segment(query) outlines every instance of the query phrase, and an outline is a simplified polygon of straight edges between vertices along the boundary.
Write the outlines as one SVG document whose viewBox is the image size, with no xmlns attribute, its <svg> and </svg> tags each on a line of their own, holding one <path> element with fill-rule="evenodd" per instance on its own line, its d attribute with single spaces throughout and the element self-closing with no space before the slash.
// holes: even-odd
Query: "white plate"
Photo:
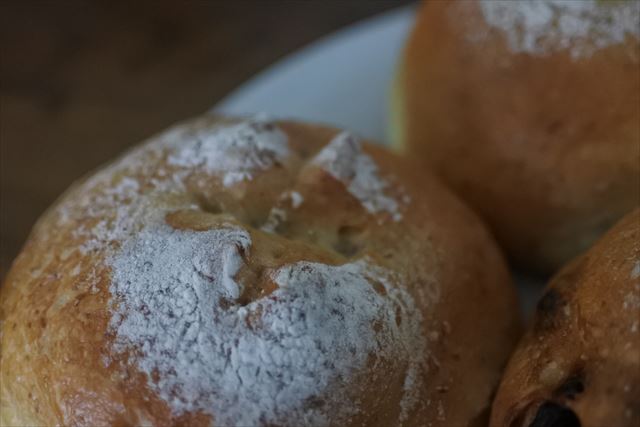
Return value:
<svg viewBox="0 0 640 427">
<path fill-rule="evenodd" d="M 355 24 L 319 40 L 268 68 L 247 82 L 217 105 L 213 110 L 232 115 L 248 115 L 263 112 L 277 118 L 291 118 L 329 124 L 351 130 L 365 137 L 385 143 L 388 118 L 388 96 L 396 63 L 414 19 L 414 6 L 401 8 Z M 528 317 L 534 306 L 542 285 L 538 280 L 518 275 L 517 281 L 523 313 Z"/>
<path fill-rule="evenodd" d="M 293 118 L 329 124 L 349 129 L 365 137 L 384 141 L 387 118 L 387 96 L 395 65 L 413 19 L 413 7 L 406 7 L 374 17 L 322 38 L 300 51 L 291 55 L 260 73 L 238 89 L 216 106 L 216 110 L 226 113 L 243 115 L 260 112 L 266 112 L 275 117 Z"/>
</svg>

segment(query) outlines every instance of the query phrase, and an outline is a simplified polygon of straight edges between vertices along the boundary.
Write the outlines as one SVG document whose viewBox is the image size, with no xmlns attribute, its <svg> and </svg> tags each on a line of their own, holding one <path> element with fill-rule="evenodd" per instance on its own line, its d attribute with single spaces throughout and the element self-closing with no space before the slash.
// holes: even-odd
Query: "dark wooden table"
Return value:
<svg viewBox="0 0 640 427">
<path fill-rule="evenodd" d="M 173 0 L 137 1 L 40 1 L 0 0 L 0 279 L 4 276 L 38 216 L 75 180 L 131 145 L 177 121 L 204 111 L 245 80 L 271 63 L 325 34 L 358 20 L 403 4 L 408 1 L 354 0 L 323 0 L 185 1 Z"/>
</svg>

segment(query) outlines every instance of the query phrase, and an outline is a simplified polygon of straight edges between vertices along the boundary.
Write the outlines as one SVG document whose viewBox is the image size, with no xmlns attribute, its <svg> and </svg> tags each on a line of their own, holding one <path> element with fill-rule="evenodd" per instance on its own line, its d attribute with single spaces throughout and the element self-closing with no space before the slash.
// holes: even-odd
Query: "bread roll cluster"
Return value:
<svg viewBox="0 0 640 427">
<path fill-rule="evenodd" d="M 375 146 L 346 131 L 318 125 L 256 117 L 226 118 L 208 114 L 178 125 L 150 139 L 74 185 L 39 219 L 0 290 L 0 426 L 413 426 L 570 427 L 637 426 L 640 420 L 640 1 L 425 1 L 407 44 L 396 81 L 395 138 L 405 158 Z M 537 305 L 534 320 L 521 336 L 518 303 L 505 259 L 527 271 L 554 275 Z"/>
<path fill-rule="evenodd" d="M 412 159 L 431 168 L 484 218 L 509 258 L 523 271 L 554 275 L 538 304 L 534 319 L 511 359 L 494 402 L 491 427 L 568 427 L 637 426 L 640 422 L 640 211 L 640 1 L 553 0 L 511 1 L 426 1 L 422 6 L 404 52 L 395 87 L 395 143 Z"/>
</svg>

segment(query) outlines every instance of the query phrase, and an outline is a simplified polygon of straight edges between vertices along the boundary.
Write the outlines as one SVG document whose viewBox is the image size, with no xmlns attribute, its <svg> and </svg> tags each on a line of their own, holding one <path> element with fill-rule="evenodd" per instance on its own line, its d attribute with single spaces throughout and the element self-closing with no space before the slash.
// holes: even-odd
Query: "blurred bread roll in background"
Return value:
<svg viewBox="0 0 640 427">
<path fill-rule="evenodd" d="M 478 1 L 427 1 L 421 6 L 398 72 L 394 99 L 395 144 L 410 157 L 431 165 L 451 186 L 485 218 L 510 257 L 521 267 L 549 273 L 588 247 L 616 221 L 640 203 L 640 1 L 555 0 L 511 1 L 482 0 Z"/>
</svg>

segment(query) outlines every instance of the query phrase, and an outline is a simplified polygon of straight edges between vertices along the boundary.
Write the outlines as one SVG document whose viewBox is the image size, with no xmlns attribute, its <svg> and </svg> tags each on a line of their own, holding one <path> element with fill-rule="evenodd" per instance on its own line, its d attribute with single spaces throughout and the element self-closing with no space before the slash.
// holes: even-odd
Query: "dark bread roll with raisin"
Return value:
<svg viewBox="0 0 640 427">
<path fill-rule="evenodd" d="M 585 254 L 572 262 L 553 278 L 538 305 L 533 324 L 520 343 L 510 361 L 493 405 L 491 427 L 519 427 L 566 426 L 599 427 L 605 426 L 628 427 L 640 425 L 640 208 L 626 216 Z"/>
</svg>

